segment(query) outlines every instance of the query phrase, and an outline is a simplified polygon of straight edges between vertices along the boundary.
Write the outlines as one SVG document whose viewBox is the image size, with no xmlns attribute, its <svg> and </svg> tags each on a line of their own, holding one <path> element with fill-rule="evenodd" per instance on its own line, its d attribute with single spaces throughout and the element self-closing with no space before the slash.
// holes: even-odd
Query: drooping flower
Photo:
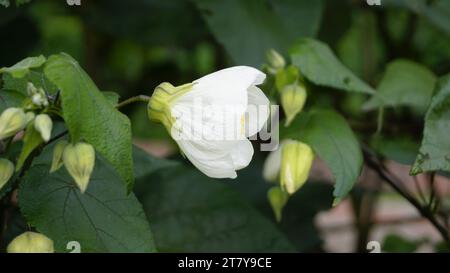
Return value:
<svg viewBox="0 0 450 273">
<path fill-rule="evenodd" d="M 262 84 L 265 78 L 265 74 L 255 68 L 244 66 L 238 66 L 221 70 L 203 77 L 191 83 L 175 87 L 168 83 L 163 83 L 156 88 L 149 103 L 148 113 L 151 120 L 163 123 L 180 148 L 184 155 L 201 171 L 208 176 L 216 178 L 233 178 L 237 176 L 236 171 L 246 167 L 250 162 L 254 152 L 252 144 L 247 138 L 256 134 L 262 129 L 269 115 L 269 101 L 265 95 L 256 85 Z"/>
<path fill-rule="evenodd" d="M 23 233 L 12 240 L 9 244 L 7 248 L 7 253 L 54 253 L 54 244 L 52 240 L 46 236 L 40 233 L 32 232 L 28 231 Z"/>
<path fill-rule="evenodd" d="M 66 168 L 69 173 L 72 177 L 82 193 L 84 193 L 88 186 L 92 172 L 93 172 L 95 161 L 95 151 L 92 145 L 85 143 L 80 142 L 76 144 L 68 144 L 65 148 L 63 154 L 63 161 Z"/>
<path fill-rule="evenodd" d="M 306 90 L 303 84 L 295 84 L 291 85 L 288 85 L 283 88 L 280 95 L 281 99 L 281 104 L 286 115 L 286 120 L 285 125 L 288 126 L 294 119 L 298 113 L 300 113 L 303 108 L 306 101 L 307 95 Z"/>
<path fill-rule="evenodd" d="M 5 109 L 0 116 L 0 140 L 13 136 L 20 131 L 24 129 L 28 122 L 27 116 L 21 108 L 12 108 Z"/>
</svg>

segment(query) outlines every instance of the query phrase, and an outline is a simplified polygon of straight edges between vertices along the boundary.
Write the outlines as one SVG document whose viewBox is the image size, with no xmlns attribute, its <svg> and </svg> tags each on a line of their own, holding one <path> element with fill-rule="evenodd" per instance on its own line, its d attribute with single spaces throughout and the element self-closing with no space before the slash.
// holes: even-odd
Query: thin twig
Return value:
<svg viewBox="0 0 450 273">
<path fill-rule="evenodd" d="M 365 161 L 368 166 L 372 169 L 398 193 L 416 208 L 423 217 L 429 220 L 429 221 L 436 229 L 440 234 L 446 243 L 450 248 L 450 238 L 448 230 L 435 218 L 435 216 L 428 206 L 422 206 L 419 201 L 414 198 L 407 190 L 403 188 L 402 184 L 395 178 L 390 173 L 379 160 L 376 156 L 367 146 L 363 145 L 363 152 Z"/>
<path fill-rule="evenodd" d="M 132 97 L 125 100 L 116 105 L 116 108 L 120 109 L 121 108 L 135 102 L 144 102 L 148 103 L 150 99 L 150 97 L 145 95 L 137 95 L 139 96 Z"/>
</svg>

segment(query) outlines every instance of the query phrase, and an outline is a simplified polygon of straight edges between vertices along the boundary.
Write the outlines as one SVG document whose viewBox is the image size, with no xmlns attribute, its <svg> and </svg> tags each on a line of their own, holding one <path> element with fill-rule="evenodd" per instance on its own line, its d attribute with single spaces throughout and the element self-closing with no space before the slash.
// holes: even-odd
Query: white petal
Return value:
<svg viewBox="0 0 450 273">
<path fill-rule="evenodd" d="M 261 90 L 255 86 L 251 86 L 248 90 L 248 106 L 246 114 L 246 133 L 248 137 L 252 136 L 259 132 L 265 125 L 270 114 L 270 104 L 269 100 L 262 90 Z"/>
<path fill-rule="evenodd" d="M 236 170 L 239 170 L 248 166 L 253 156 L 254 152 L 253 146 L 249 140 L 246 139 L 244 140 L 237 141 L 234 147 L 231 151 L 231 156 Z"/>
<path fill-rule="evenodd" d="M 179 140 L 177 142 L 180 148 L 193 165 L 203 173 L 208 176 L 214 178 L 236 178 L 237 176 L 233 162 L 233 161 L 228 151 L 221 150 L 214 145 L 210 142 L 201 141 Z"/>
</svg>

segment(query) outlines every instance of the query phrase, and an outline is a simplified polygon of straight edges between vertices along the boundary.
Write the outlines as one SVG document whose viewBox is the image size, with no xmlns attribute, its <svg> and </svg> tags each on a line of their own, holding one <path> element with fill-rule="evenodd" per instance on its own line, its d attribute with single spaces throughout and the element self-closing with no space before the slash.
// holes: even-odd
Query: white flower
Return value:
<svg viewBox="0 0 450 273">
<path fill-rule="evenodd" d="M 262 129 L 269 115 L 269 100 L 265 95 L 256 85 L 262 84 L 265 78 L 265 74 L 255 68 L 244 66 L 238 66 L 221 70 L 203 77 L 189 84 L 175 87 L 168 83 L 164 83 L 156 88 L 149 105 L 149 116 L 151 120 L 155 120 L 163 123 L 169 131 L 186 157 L 201 171 L 208 176 L 215 178 L 233 178 L 237 177 L 236 171 L 248 166 L 252 158 L 254 152 L 252 144 L 247 138 L 253 136 Z"/>
</svg>

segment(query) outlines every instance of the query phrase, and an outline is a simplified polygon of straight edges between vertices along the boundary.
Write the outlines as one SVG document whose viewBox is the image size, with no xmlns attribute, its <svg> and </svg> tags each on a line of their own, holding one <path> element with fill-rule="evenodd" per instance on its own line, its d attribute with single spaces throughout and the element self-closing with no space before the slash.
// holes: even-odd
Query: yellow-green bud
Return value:
<svg viewBox="0 0 450 273">
<path fill-rule="evenodd" d="M 51 118 L 46 114 L 38 114 L 34 120 L 34 125 L 35 129 L 39 132 L 42 138 L 45 142 L 49 142 L 53 125 Z"/>
<path fill-rule="evenodd" d="M 281 165 L 281 144 L 280 146 L 277 150 L 270 152 L 265 161 L 263 167 L 263 176 L 266 181 L 271 182 L 276 182 L 278 179 L 280 171 Z"/>
<path fill-rule="evenodd" d="M 69 173 L 72 177 L 82 193 L 84 193 L 87 188 L 89 183 L 90 177 L 93 171 L 95 162 L 95 151 L 92 145 L 85 143 L 77 143 L 76 145 L 68 144 L 65 148 L 63 154 L 63 161 L 65 166 Z"/>
<path fill-rule="evenodd" d="M 286 115 L 286 119 L 285 126 L 288 126 L 294 119 L 298 113 L 300 113 L 304 106 L 307 96 L 306 90 L 303 85 L 293 84 L 295 85 L 290 85 L 286 86 L 282 89 L 281 96 L 281 104 Z"/>
<path fill-rule="evenodd" d="M 60 140 L 55 146 L 53 152 L 53 156 L 52 163 L 50 171 L 50 173 L 52 173 L 58 170 L 63 164 L 63 153 L 68 143 L 66 140 Z"/>
<path fill-rule="evenodd" d="M 39 233 L 33 232 L 28 231 L 18 236 L 11 241 L 7 248 L 7 253 L 54 253 L 54 244 L 52 240 L 44 235 Z"/>
<path fill-rule="evenodd" d="M 282 215 L 282 211 L 288 200 L 288 194 L 279 187 L 277 186 L 269 189 L 268 194 L 267 192 L 267 197 L 275 215 L 275 217 L 278 222 L 281 221 Z"/>
<path fill-rule="evenodd" d="M 284 68 L 286 64 L 285 60 L 282 55 L 275 50 L 274 49 L 270 49 L 267 53 L 267 59 L 269 67 L 275 72 L 280 69 Z"/>
<path fill-rule="evenodd" d="M 26 120 L 27 126 L 30 122 L 34 121 L 35 117 L 35 114 L 32 112 L 27 112 L 26 115 Z"/>
<path fill-rule="evenodd" d="M 3 187 L 9 180 L 12 176 L 14 172 L 14 164 L 10 161 L 6 159 L 0 158 L 0 189 L 4 188 Z"/>
<path fill-rule="evenodd" d="M 159 122 L 163 124 L 170 133 L 172 126 L 175 121 L 173 117 L 171 112 L 172 104 L 177 98 L 186 93 L 190 91 L 193 85 L 194 84 L 190 83 L 175 87 L 171 83 L 164 82 L 155 88 L 154 92 L 148 104 L 147 113 L 148 111 L 148 116 L 151 121 Z"/>
<path fill-rule="evenodd" d="M 27 85 L 27 92 L 30 97 L 39 92 L 38 91 L 37 89 L 32 82 L 28 82 Z"/>
<path fill-rule="evenodd" d="M 27 117 L 23 110 L 19 108 L 7 108 L 0 116 L 0 140 L 13 136 L 20 131 L 24 129 L 27 124 Z"/>
<path fill-rule="evenodd" d="M 283 145 L 282 150 L 282 156 L 280 178 L 280 183 L 283 188 L 290 194 L 294 193 L 303 186 L 307 179 L 314 159 L 314 154 L 311 148 L 307 144 L 297 141 L 293 141 Z"/>
</svg>

